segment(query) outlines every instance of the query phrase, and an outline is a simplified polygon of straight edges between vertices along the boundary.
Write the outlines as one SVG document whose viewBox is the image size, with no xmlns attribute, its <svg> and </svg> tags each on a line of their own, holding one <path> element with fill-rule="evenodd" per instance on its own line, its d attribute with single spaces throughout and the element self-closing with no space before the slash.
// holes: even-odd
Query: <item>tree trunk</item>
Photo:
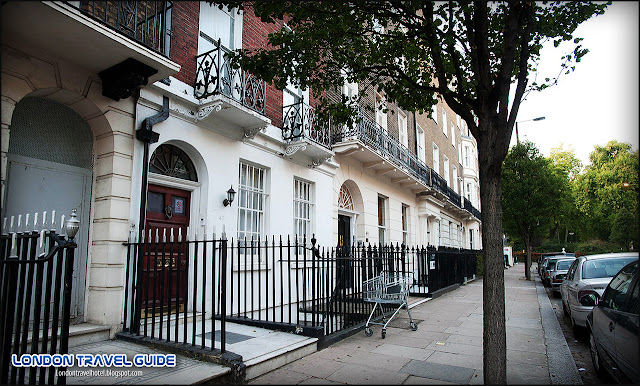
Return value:
<svg viewBox="0 0 640 386">
<path fill-rule="evenodd" d="M 496 142 L 487 137 L 478 140 L 479 171 L 481 184 L 482 233 L 484 274 L 483 283 L 483 366 L 484 384 L 506 384 L 506 345 L 505 312 L 504 263 L 502 239 L 501 176 L 501 168 L 503 157 L 500 151 L 494 148 Z"/>
</svg>

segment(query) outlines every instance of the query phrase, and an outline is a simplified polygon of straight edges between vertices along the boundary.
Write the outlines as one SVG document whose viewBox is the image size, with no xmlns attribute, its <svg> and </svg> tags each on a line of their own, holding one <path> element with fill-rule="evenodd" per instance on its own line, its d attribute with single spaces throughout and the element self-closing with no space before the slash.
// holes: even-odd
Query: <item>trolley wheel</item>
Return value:
<svg viewBox="0 0 640 386">
<path fill-rule="evenodd" d="M 411 322 L 410 325 L 410 327 L 412 331 L 416 331 L 418 329 L 418 325 L 414 322 Z"/>
<path fill-rule="evenodd" d="M 368 337 L 372 336 L 373 332 L 371 328 L 366 326 L 364 331 L 366 336 Z"/>
<path fill-rule="evenodd" d="M 383 328 L 381 332 L 381 336 L 383 340 L 386 336 L 386 329 Z"/>
</svg>

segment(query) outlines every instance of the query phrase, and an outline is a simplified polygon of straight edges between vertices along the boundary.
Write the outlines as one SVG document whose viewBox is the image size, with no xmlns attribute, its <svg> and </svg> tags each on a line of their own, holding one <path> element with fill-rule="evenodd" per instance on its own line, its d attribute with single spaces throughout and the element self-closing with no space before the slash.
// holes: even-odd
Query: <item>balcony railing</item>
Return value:
<svg viewBox="0 0 640 386">
<path fill-rule="evenodd" d="M 461 205 L 461 197 L 447 185 L 446 181 L 436 172 L 430 168 L 406 147 L 399 142 L 396 138 L 381 127 L 378 123 L 371 120 L 365 115 L 361 109 L 358 109 L 356 122 L 351 127 L 345 126 L 339 129 L 334 129 L 333 144 L 351 139 L 357 139 L 384 158 L 390 161 L 397 167 L 407 172 L 413 176 L 426 186 L 430 186 L 435 188 L 449 198 L 453 204 L 462 209 L 468 209 Z M 476 208 L 470 207 L 474 210 L 470 212 L 480 219 L 480 213 Z"/>
<path fill-rule="evenodd" d="M 110 28 L 163 55 L 168 56 L 168 40 L 169 36 L 167 26 L 168 11 L 172 8 L 172 1 L 80 1 L 79 8 L 82 13 L 101 22 Z M 69 3 L 73 5 L 74 1 Z"/>
<path fill-rule="evenodd" d="M 284 140 L 293 141 L 302 138 L 306 138 L 328 149 L 331 149 L 331 141 L 330 128 L 328 124 L 324 124 L 320 122 L 314 108 L 305 103 L 302 98 L 297 102 L 283 107 L 283 114 L 282 135 Z"/>
<path fill-rule="evenodd" d="M 203 99 L 215 95 L 223 95 L 239 103 L 243 106 L 264 115 L 265 109 L 266 83 L 261 79 L 239 68 L 235 68 L 231 65 L 228 54 L 231 52 L 221 44 L 219 39 L 214 49 L 196 57 L 197 64 L 196 81 L 194 92 L 196 99 Z"/>
</svg>

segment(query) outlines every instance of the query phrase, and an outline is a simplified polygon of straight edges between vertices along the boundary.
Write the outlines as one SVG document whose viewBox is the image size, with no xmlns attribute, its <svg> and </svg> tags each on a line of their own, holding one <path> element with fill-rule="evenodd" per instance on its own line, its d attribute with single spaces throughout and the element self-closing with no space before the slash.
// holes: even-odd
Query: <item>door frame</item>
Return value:
<svg viewBox="0 0 640 386">
<path fill-rule="evenodd" d="M 202 183 L 159 174 L 151 172 L 148 175 L 148 184 L 157 185 L 170 188 L 174 188 L 189 191 L 191 195 L 190 199 L 189 222 L 189 239 L 193 241 L 195 235 L 204 224 L 205 218 L 200 216 L 201 194 Z M 192 311 L 193 307 L 193 286 L 194 280 L 193 265 L 190 264 L 187 274 L 188 287 L 187 300 L 187 307 L 188 311 Z M 191 255 L 186 258 L 192 258 Z"/>
</svg>

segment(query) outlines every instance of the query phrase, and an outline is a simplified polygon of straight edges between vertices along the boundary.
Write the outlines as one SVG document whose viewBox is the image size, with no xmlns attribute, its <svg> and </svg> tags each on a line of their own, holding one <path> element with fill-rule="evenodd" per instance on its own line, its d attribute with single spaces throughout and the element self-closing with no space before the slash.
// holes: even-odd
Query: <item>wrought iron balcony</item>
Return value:
<svg viewBox="0 0 640 386">
<path fill-rule="evenodd" d="M 244 71 L 240 68 L 234 68 L 231 64 L 228 55 L 231 52 L 222 45 L 219 39 L 214 49 L 196 57 L 197 63 L 196 82 L 194 90 L 195 97 L 198 99 L 204 99 L 214 95 L 223 95 L 229 98 L 245 107 L 261 114 L 265 116 L 265 107 L 266 85 L 264 81 L 249 73 Z"/>
<path fill-rule="evenodd" d="M 331 150 L 331 138 L 329 125 L 324 123 L 320 122 L 314 108 L 305 103 L 302 98 L 297 102 L 283 107 L 282 137 L 286 141 L 294 141 L 303 138 L 309 139 L 317 144 Z"/>
<path fill-rule="evenodd" d="M 168 35 L 167 22 L 168 12 L 172 7 L 172 1 L 79 1 L 79 9 L 83 14 L 96 20 L 150 49 L 168 57 Z M 69 2 L 73 7 L 75 2 Z"/>
<path fill-rule="evenodd" d="M 461 197 L 447 185 L 446 181 L 441 176 L 422 161 L 418 159 L 416 155 L 403 145 L 396 138 L 381 127 L 378 123 L 373 121 L 366 116 L 361 109 L 358 109 L 356 122 L 352 127 L 345 126 L 334 130 L 333 140 L 333 144 L 348 141 L 352 139 L 357 139 L 370 149 L 377 153 L 383 158 L 389 161 L 396 167 L 406 172 L 414 177 L 424 185 L 429 186 L 434 188 L 445 196 L 457 207 L 461 209 L 466 209 L 461 203 Z M 472 207 L 473 211 L 469 211 L 479 219 L 480 212 L 476 209 Z"/>
</svg>

